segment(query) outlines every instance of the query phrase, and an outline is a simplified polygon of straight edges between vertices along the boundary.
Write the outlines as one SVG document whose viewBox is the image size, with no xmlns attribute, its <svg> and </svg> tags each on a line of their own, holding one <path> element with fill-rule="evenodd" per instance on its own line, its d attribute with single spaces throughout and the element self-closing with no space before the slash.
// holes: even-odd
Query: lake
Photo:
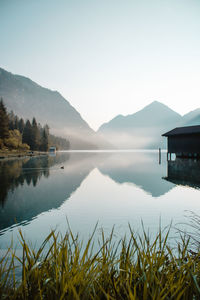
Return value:
<svg viewBox="0 0 200 300">
<path fill-rule="evenodd" d="M 59 152 L 54 156 L 44 156 L 13 159 L 5 159 L 0 161 L 0 248 L 5 249 L 9 246 L 12 239 L 16 247 L 19 247 L 18 239 L 20 227 L 28 240 L 35 245 L 40 244 L 52 229 L 56 229 L 64 233 L 68 227 L 67 219 L 73 232 L 78 232 L 83 239 L 88 237 L 98 221 L 98 229 L 103 228 L 108 235 L 114 224 L 116 237 L 121 237 L 128 232 L 128 223 L 137 233 L 142 231 L 141 219 L 148 230 L 153 233 L 157 232 L 160 219 L 162 227 L 169 225 L 172 220 L 175 227 L 179 226 L 186 226 L 188 211 L 192 211 L 200 215 L 200 162 L 193 160 L 184 160 L 178 159 L 167 162 L 166 157 L 166 152 L 162 152 L 161 164 L 159 164 L 158 151 L 71 151 L 66 152 Z"/>
</svg>

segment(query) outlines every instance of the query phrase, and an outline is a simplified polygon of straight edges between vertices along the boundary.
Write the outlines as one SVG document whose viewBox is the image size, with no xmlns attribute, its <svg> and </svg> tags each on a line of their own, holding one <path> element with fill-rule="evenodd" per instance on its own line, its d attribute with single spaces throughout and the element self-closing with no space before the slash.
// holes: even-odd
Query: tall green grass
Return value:
<svg viewBox="0 0 200 300">
<path fill-rule="evenodd" d="M 168 245 L 169 235 L 169 230 L 164 233 L 160 231 L 154 239 L 150 239 L 148 234 L 144 232 L 142 236 L 136 236 L 130 227 L 130 239 L 125 238 L 116 242 L 113 230 L 107 239 L 102 230 L 98 251 L 94 252 L 95 230 L 84 246 L 78 235 L 74 236 L 70 229 L 64 237 L 59 233 L 52 231 L 47 237 L 39 249 L 35 250 L 26 242 L 20 230 L 20 240 L 22 248 L 22 257 L 17 257 L 14 250 L 11 247 L 0 261 L 0 299 L 95 299 L 196 299 L 200 299 L 200 253 L 190 254 L 189 240 L 181 235 L 181 241 L 174 250 Z M 18 268 L 21 272 L 21 276 L 16 276 Z"/>
</svg>

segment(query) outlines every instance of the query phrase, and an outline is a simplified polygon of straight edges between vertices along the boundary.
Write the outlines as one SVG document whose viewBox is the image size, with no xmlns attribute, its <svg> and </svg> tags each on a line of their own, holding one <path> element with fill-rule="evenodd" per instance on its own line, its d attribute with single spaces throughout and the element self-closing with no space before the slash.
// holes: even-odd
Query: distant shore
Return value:
<svg viewBox="0 0 200 300">
<path fill-rule="evenodd" d="M 25 157 L 30 156 L 28 157 L 37 156 L 48 155 L 48 152 L 37 151 L 33 151 L 29 150 L 29 151 L 11 150 L 0 150 L 0 161 L 1 159 L 10 158 Z"/>
</svg>

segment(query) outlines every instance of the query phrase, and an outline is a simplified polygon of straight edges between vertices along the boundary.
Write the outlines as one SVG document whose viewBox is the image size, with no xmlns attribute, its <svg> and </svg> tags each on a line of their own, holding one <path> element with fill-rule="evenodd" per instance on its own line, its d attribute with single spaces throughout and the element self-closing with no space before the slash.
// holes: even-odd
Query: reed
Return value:
<svg viewBox="0 0 200 300">
<path fill-rule="evenodd" d="M 64 236 L 55 231 L 51 231 L 42 244 L 40 248 L 36 250 L 27 243 L 21 231 L 20 232 L 20 240 L 22 248 L 22 257 L 18 257 L 12 247 L 9 248 L 4 256 L 0 261 L 0 299 L 97 299 L 169 299 L 200 299 L 200 253 L 191 254 L 189 247 L 189 239 L 181 235 L 182 242 L 178 244 L 176 248 L 171 248 L 168 242 L 170 229 L 164 233 L 160 231 L 154 239 L 150 239 L 148 234 L 144 231 L 142 236 L 137 236 L 130 227 L 130 239 L 124 238 L 116 242 L 113 230 L 107 239 L 102 230 L 98 251 L 94 252 L 94 246 L 96 227 L 93 233 L 84 246 L 78 235 L 74 236 L 70 228 Z M 21 269 L 21 276 L 16 276 L 17 268 Z"/>
</svg>

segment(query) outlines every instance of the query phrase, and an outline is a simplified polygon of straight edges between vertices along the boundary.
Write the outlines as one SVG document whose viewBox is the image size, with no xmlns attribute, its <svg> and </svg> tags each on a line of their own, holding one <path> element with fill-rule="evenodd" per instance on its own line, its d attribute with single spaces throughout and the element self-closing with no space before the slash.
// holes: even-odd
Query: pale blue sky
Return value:
<svg viewBox="0 0 200 300">
<path fill-rule="evenodd" d="M 96 129 L 104 122 L 109 120 L 118 114 L 129 114 L 133 113 L 155 100 L 163 102 L 179 113 L 183 114 L 200 106 L 200 0 L 81 0 L 0 0 L 0 66 L 13 73 L 27 76 L 41 85 L 60 92 L 77 109 L 92 128 Z"/>
</svg>

